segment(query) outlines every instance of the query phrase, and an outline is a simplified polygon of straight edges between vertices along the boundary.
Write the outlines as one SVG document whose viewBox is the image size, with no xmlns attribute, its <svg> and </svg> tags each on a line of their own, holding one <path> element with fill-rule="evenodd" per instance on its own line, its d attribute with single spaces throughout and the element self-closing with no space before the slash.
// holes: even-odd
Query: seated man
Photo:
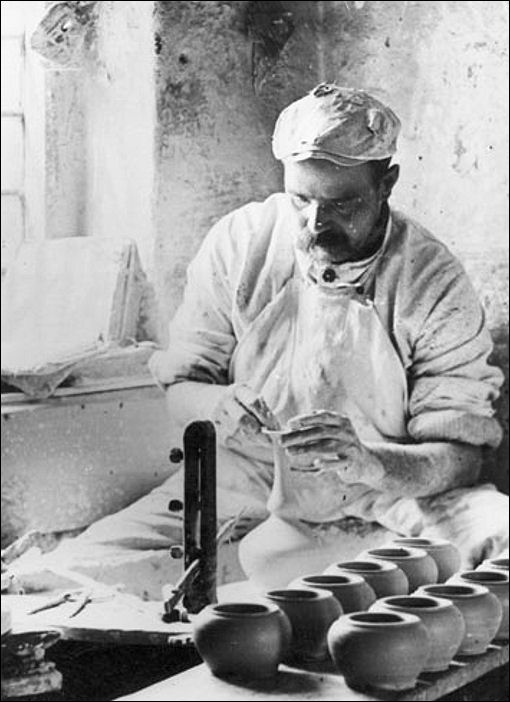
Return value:
<svg viewBox="0 0 510 702">
<path fill-rule="evenodd" d="M 388 201 L 400 171 L 392 162 L 400 124 L 393 111 L 364 92 L 322 84 L 283 111 L 274 130 L 273 151 L 284 167 L 284 191 L 230 213 L 212 228 L 190 268 L 182 304 L 171 323 L 168 351 L 155 353 L 150 368 L 167 395 L 176 446 L 186 425 L 195 419 L 212 419 L 217 427 L 219 520 L 235 516 L 257 527 L 243 540 L 242 559 L 249 573 L 265 571 L 267 585 L 285 584 L 294 575 L 319 568 L 398 534 L 447 537 L 459 547 L 465 567 L 501 552 L 508 544 L 508 498 L 489 485 L 477 485 L 484 447 L 497 447 L 503 434 L 491 408 L 502 383 L 502 373 L 487 362 L 492 346 L 482 309 L 463 269 L 446 247 L 418 224 L 389 207 Z M 87 551 L 108 554 L 108 548 L 158 548 L 179 539 L 177 519 L 167 512 L 168 499 L 180 495 L 180 473 L 133 506 L 96 524 L 77 540 Z M 265 429 L 282 429 L 274 444 Z"/>
</svg>

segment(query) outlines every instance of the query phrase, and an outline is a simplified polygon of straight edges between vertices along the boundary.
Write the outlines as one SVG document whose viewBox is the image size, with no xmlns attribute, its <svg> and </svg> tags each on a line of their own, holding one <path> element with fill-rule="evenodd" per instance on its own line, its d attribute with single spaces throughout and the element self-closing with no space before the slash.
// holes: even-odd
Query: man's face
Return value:
<svg viewBox="0 0 510 702">
<path fill-rule="evenodd" d="M 320 263 L 341 263 L 360 260 L 374 253 L 381 241 L 381 216 L 382 208 L 398 175 L 398 167 L 392 167 L 393 177 L 384 176 L 380 183 L 376 183 L 371 167 L 367 163 L 352 167 L 341 167 L 325 160 L 310 159 L 303 161 L 285 163 L 284 184 L 297 215 L 299 226 L 297 247 L 310 254 Z"/>
</svg>

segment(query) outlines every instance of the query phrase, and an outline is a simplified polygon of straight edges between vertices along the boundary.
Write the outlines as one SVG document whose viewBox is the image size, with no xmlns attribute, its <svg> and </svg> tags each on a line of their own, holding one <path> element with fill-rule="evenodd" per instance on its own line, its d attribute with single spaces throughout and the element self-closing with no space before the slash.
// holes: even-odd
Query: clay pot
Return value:
<svg viewBox="0 0 510 702">
<path fill-rule="evenodd" d="M 495 637 L 496 640 L 505 639 L 509 639 L 509 576 L 507 572 L 500 570 L 492 569 L 494 570 L 477 570 L 460 572 L 451 577 L 448 582 L 459 583 L 475 584 L 484 586 L 499 599 L 502 607 L 502 618 L 501 623 Z"/>
<path fill-rule="evenodd" d="M 341 574 L 319 574 L 302 576 L 293 581 L 289 587 L 308 587 L 328 590 L 334 595 L 341 605 L 342 613 L 348 613 L 356 611 L 365 611 L 376 600 L 376 596 L 373 590 L 363 578 L 355 574 L 349 573 L 343 573 Z"/>
<path fill-rule="evenodd" d="M 278 666 L 288 651 L 291 637 L 291 628 L 287 617 L 276 605 L 269 603 L 231 602 L 206 606 L 194 619 L 192 629 L 194 642 L 199 653 L 214 675 L 221 677 L 232 675 L 249 679 L 270 678 L 276 675 Z"/>
<path fill-rule="evenodd" d="M 438 575 L 437 582 L 440 583 L 444 582 L 452 575 L 459 570 L 461 563 L 461 558 L 459 550 L 451 542 L 441 539 L 433 539 L 417 537 L 399 537 L 392 540 L 394 544 L 422 549 L 428 553 L 435 561 L 438 569 Z"/>
<path fill-rule="evenodd" d="M 387 561 L 368 560 L 362 560 L 346 561 L 332 564 L 323 572 L 326 574 L 341 574 L 348 573 L 361 576 L 370 586 L 374 591 L 377 598 L 394 595 L 403 595 L 408 593 L 409 586 L 407 577 L 403 571 L 394 563 Z"/>
<path fill-rule="evenodd" d="M 449 599 L 458 608 L 464 618 L 466 629 L 458 654 L 467 656 L 480 654 L 487 650 L 489 643 L 493 640 L 500 625 L 502 617 L 502 607 L 497 597 L 484 586 L 452 583 L 425 585 L 419 588 L 415 594 Z"/>
<path fill-rule="evenodd" d="M 269 601 L 276 605 L 288 616 L 292 629 L 292 635 L 288 659 L 304 661 L 324 660 L 329 657 L 327 642 L 327 633 L 331 624 L 342 614 L 341 605 L 330 591 L 310 588 L 288 588 L 266 592 L 265 596 Z"/>
<path fill-rule="evenodd" d="M 359 558 L 363 559 L 367 558 L 393 562 L 405 572 L 409 582 L 409 593 L 411 593 L 423 584 L 436 583 L 438 575 L 438 569 L 434 559 L 423 550 L 410 547 L 398 546 L 392 544 L 380 547 L 366 550 L 360 554 Z"/>
<path fill-rule="evenodd" d="M 509 558 L 505 557 L 506 558 L 498 558 L 488 559 L 482 562 L 475 570 L 483 570 L 494 569 L 509 572 Z"/>
<path fill-rule="evenodd" d="M 379 600 L 371 606 L 370 611 L 382 611 L 413 614 L 419 617 L 427 629 L 430 642 L 430 648 L 429 655 L 423 669 L 426 673 L 447 670 L 451 661 L 459 649 L 465 633 L 465 622 L 460 612 L 450 600 L 427 596 L 409 595 L 387 597 Z"/>
<path fill-rule="evenodd" d="M 337 667 L 343 675 L 348 686 L 356 690 L 372 687 L 388 690 L 401 690 L 413 688 L 429 654 L 429 641 L 426 628 L 419 618 L 413 615 L 384 612 L 360 612 L 342 615 L 331 627 L 328 634 L 328 642 L 330 653 Z"/>
</svg>

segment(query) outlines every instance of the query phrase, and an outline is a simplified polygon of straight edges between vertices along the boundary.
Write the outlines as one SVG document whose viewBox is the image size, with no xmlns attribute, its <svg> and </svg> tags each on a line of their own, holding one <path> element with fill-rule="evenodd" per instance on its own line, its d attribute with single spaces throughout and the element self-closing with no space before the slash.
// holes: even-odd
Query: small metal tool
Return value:
<svg viewBox="0 0 510 702">
<path fill-rule="evenodd" d="M 93 601 L 101 601 L 113 596 L 113 593 L 102 596 L 94 596 L 91 589 L 81 590 L 75 591 L 70 591 L 62 593 L 54 598 L 47 601 L 43 604 L 29 611 L 27 614 L 30 615 L 36 614 L 46 610 L 58 607 L 63 604 L 76 602 L 76 607 L 67 615 L 71 618 L 76 616 L 85 609 L 88 604 Z"/>
<path fill-rule="evenodd" d="M 195 559 L 188 567 L 174 586 L 170 588 L 164 587 L 164 608 L 163 621 L 170 622 L 181 619 L 181 613 L 176 609 L 178 604 L 185 594 L 187 584 L 197 575 L 200 564 L 199 559 Z"/>
<path fill-rule="evenodd" d="M 45 603 L 31 610 L 26 614 L 31 615 L 50 609 L 55 608 L 65 603 L 72 601 L 79 593 L 73 592 L 68 592 L 62 593 L 54 598 L 45 602 Z"/>
<path fill-rule="evenodd" d="M 69 615 L 70 618 L 77 616 L 80 612 L 84 610 L 88 603 L 90 603 L 93 599 L 91 591 L 84 591 L 81 596 L 77 598 L 77 605 L 75 609 Z"/>
</svg>

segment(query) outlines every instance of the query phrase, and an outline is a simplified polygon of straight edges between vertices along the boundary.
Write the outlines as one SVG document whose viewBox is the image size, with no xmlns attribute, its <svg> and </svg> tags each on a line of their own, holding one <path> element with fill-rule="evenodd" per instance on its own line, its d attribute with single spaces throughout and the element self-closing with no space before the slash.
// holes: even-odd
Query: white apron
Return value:
<svg viewBox="0 0 510 702">
<path fill-rule="evenodd" d="M 359 295 L 353 288 L 336 288 L 332 285 L 319 285 L 305 280 L 297 268 L 295 274 L 252 324 L 241 339 L 232 358 L 230 372 L 231 382 L 246 383 L 262 396 L 283 426 L 293 416 L 316 410 L 329 410 L 348 416 L 362 441 L 401 441 L 406 438 L 407 386 L 405 371 L 371 300 Z M 370 520 L 369 506 L 379 494 L 362 484 L 344 484 L 334 469 L 325 469 L 314 473 L 291 471 L 287 488 L 294 493 L 294 517 L 313 522 L 335 521 L 353 512 Z M 356 509 L 355 504 L 360 501 L 364 504 Z"/>
</svg>

